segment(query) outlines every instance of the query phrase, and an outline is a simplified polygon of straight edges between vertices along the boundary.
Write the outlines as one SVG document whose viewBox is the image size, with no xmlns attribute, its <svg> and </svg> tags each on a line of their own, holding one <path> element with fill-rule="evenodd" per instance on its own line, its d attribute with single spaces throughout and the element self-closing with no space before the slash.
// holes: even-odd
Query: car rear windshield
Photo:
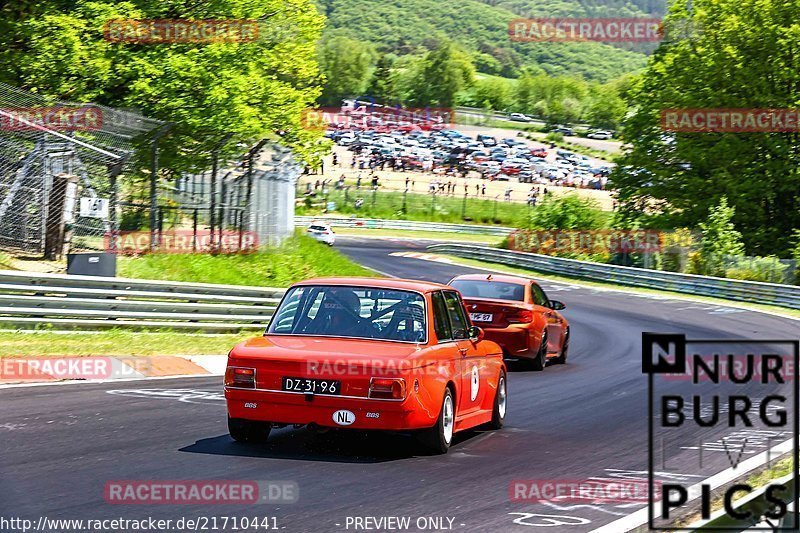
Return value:
<svg viewBox="0 0 800 533">
<path fill-rule="evenodd" d="M 337 285 L 333 286 L 306 286 L 294 287 L 288 291 L 275 314 L 267 331 L 269 334 L 361 338 L 420 343 L 426 342 L 427 332 L 424 298 L 421 294 L 410 291 Z"/>
<path fill-rule="evenodd" d="M 493 299 L 520 301 L 524 301 L 524 285 L 515 283 L 485 280 L 455 280 L 450 284 L 459 291 L 466 298 L 473 297 Z"/>
<path fill-rule="evenodd" d="M 323 226 L 315 225 L 311 225 L 309 229 L 317 231 L 327 231 L 328 228 Z"/>
</svg>

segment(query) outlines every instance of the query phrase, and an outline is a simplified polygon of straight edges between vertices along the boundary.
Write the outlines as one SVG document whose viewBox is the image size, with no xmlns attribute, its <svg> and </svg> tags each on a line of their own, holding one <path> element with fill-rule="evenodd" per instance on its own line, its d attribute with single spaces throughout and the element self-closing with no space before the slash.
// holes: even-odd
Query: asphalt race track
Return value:
<svg viewBox="0 0 800 533">
<path fill-rule="evenodd" d="M 73 519 L 274 516 L 284 531 L 346 531 L 347 517 L 408 516 L 413 526 L 418 517 L 440 517 L 456 531 L 554 531 L 588 531 L 642 508 L 642 504 L 519 503 L 510 501 L 510 481 L 618 477 L 647 479 L 647 381 L 641 370 L 641 332 L 646 331 L 684 333 L 690 338 L 798 338 L 798 323 L 789 319 L 727 307 L 544 282 L 549 297 L 565 302 L 572 332 L 568 365 L 548 367 L 544 372 L 512 371 L 509 378 L 509 414 L 503 431 L 462 433 L 446 456 L 423 456 L 410 436 L 334 431 L 323 435 L 292 427 L 274 431 L 267 446 L 238 445 L 228 437 L 219 377 L 1 389 L 0 505 L 5 515 Z M 202 480 L 206 479 L 295 481 L 299 486 L 299 502 L 278 507 L 263 505 L 108 505 L 104 500 L 104 485 L 113 480 Z M 443 282 L 457 274 L 477 271 L 471 268 L 388 255 L 392 252 L 424 248 L 413 241 L 341 237 L 336 247 L 363 264 L 390 275 Z M 667 465 L 662 475 L 698 480 L 730 467 L 726 453 L 707 452 L 703 466 L 677 462 Z M 684 435 L 687 448 L 714 437 L 700 436 Z"/>
</svg>

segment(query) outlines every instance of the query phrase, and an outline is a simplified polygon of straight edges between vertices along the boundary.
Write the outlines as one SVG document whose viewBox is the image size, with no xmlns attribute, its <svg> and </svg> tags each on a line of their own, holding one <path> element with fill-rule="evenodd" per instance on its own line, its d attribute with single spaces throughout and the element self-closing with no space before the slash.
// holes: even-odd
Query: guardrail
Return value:
<svg viewBox="0 0 800 533">
<path fill-rule="evenodd" d="M 450 254 L 467 258 L 525 268 L 537 271 L 596 281 L 610 282 L 622 285 L 641 287 L 755 303 L 772 305 L 796 309 L 800 309 L 800 286 L 787 285 L 720 278 L 619 266 L 561 258 L 537 254 L 459 244 L 438 244 L 427 247 L 431 251 Z"/>
<path fill-rule="evenodd" d="M 118 278 L 110 278 L 10 271 L 0 271 L 0 327 L 13 326 L 30 328 L 51 325 L 61 329 L 98 329 L 120 327 L 165 328 L 195 331 L 221 332 L 263 328 L 273 313 L 285 289 Z"/>
<path fill-rule="evenodd" d="M 509 234 L 516 229 L 510 227 L 447 223 L 421 222 L 397 220 L 316 216 L 295 216 L 296 225 L 301 226 L 310 224 L 315 221 L 338 227 L 381 229 L 393 229 L 413 231 L 431 231 L 451 233 L 463 233 L 504 236 Z"/>
</svg>

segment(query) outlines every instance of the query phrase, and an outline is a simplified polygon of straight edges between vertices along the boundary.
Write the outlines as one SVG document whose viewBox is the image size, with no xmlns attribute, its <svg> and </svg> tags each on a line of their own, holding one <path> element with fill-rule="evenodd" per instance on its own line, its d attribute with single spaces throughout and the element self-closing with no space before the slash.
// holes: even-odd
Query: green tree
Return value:
<svg viewBox="0 0 800 533">
<path fill-rule="evenodd" d="M 320 66 L 326 78 L 321 101 L 324 105 L 337 105 L 346 97 L 357 97 L 365 93 L 369 79 L 370 72 L 374 65 L 375 53 L 371 45 L 367 43 L 339 35 L 323 40 L 320 46 Z"/>
<path fill-rule="evenodd" d="M 586 110 L 584 118 L 594 127 L 608 129 L 617 129 L 626 112 L 627 107 L 624 101 L 618 94 L 613 86 L 607 84 L 596 86 L 592 92 L 591 98 Z"/>
<path fill-rule="evenodd" d="M 209 148 L 227 133 L 234 135 L 226 147 L 228 156 L 242 151 L 236 141 L 248 143 L 266 137 L 278 140 L 294 148 L 303 157 L 312 159 L 319 149 L 319 132 L 303 130 L 301 119 L 303 110 L 313 105 L 320 92 L 315 47 L 324 23 L 311 0 L 295 0 L 289 10 L 282 0 L 205 0 L 196 2 L 149 0 L 128 1 L 106 0 L 77 1 L 43 0 L 5 4 L 0 22 L 0 80 L 51 97 L 138 109 L 144 114 L 174 123 L 169 135 L 161 140 L 161 165 L 174 171 L 207 165 Z M 125 44 L 104 39 L 103 24 L 113 19 L 173 19 L 178 16 L 190 19 L 260 19 L 259 38 L 251 42 L 188 44 Z"/>
<path fill-rule="evenodd" d="M 456 94 L 473 83 L 474 75 L 474 68 L 469 57 L 466 53 L 456 49 L 451 43 L 446 42 L 427 54 L 413 80 L 412 90 L 410 97 L 412 104 L 419 106 L 429 106 L 450 107 L 454 106 Z"/>
<path fill-rule="evenodd" d="M 611 185 L 617 189 L 621 209 L 656 220 L 665 227 L 676 226 L 696 227 L 711 207 L 718 204 L 724 195 L 735 209 L 735 221 L 750 255 L 776 254 L 784 257 L 790 254 L 792 230 L 800 226 L 800 133 L 722 133 L 670 132 L 661 127 L 661 110 L 709 108 L 800 108 L 800 3 L 771 0 L 675 0 L 665 20 L 666 38 L 654 55 L 645 73 L 630 89 L 632 114 L 623 122 L 625 136 L 633 145 L 620 161 L 621 165 L 611 178 Z"/>
<path fill-rule="evenodd" d="M 603 220 L 600 208 L 594 200 L 581 197 L 576 194 L 569 194 L 560 197 L 548 196 L 531 212 L 530 227 L 537 229 L 599 229 L 603 227 Z"/>
<path fill-rule="evenodd" d="M 727 197 L 722 197 L 719 204 L 710 209 L 707 219 L 699 224 L 701 235 L 698 263 L 700 267 L 701 273 L 718 276 L 725 276 L 725 259 L 744 255 L 744 246 L 741 241 L 742 235 L 735 227 L 733 220 L 735 213 L 735 208 L 728 205 Z"/>
<path fill-rule="evenodd" d="M 395 85 L 396 77 L 393 71 L 395 57 L 389 54 L 385 54 L 380 56 L 377 62 L 368 87 L 365 93 L 391 104 L 398 102 L 400 98 Z"/>
</svg>

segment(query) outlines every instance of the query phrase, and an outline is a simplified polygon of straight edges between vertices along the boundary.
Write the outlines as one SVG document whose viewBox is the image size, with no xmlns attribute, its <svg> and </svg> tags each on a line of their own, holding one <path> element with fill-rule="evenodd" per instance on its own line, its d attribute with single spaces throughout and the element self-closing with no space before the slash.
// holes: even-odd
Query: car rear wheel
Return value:
<svg viewBox="0 0 800 533">
<path fill-rule="evenodd" d="M 267 441 L 271 428 L 270 422 L 262 422 L 240 419 L 235 419 L 228 417 L 228 425 L 229 433 L 234 440 L 238 442 L 262 443 Z"/>
<path fill-rule="evenodd" d="M 546 365 L 547 355 L 547 345 L 548 341 L 547 336 L 547 332 L 545 331 L 542 336 L 540 345 L 539 350 L 535 358 L 530 361 L 530 368 L 535 371 L 543 371 Z"/>
<path fill-rule="evenodd" d="M 506 374 L 502 370 L 498 382 L 498 386 L 496 392 L 492 417 L 489 427 L 496 430 L 503 427 L 507 409 L 507 387 Z"/>
<path fill-rule="evenodd" d="M 423 431 L 420 435 L 420 439 L 427 449 L 436 454 L 443 454 L 447 452 L 451 444 L 454 432 L 455 420 L 455 408 L 453 394 L 451 389 L 446 387 L 439 416 L 436 424 L 430 428 Z"/>
<path fill-rule="evenodd" d="M 567 360 L 568 351 L 569 345 L 569 330 L 568 328 L 563 342 L 561 351 L 559 355 L 553 359 L 553 364 L 566 364 Z"/>
</svg>

